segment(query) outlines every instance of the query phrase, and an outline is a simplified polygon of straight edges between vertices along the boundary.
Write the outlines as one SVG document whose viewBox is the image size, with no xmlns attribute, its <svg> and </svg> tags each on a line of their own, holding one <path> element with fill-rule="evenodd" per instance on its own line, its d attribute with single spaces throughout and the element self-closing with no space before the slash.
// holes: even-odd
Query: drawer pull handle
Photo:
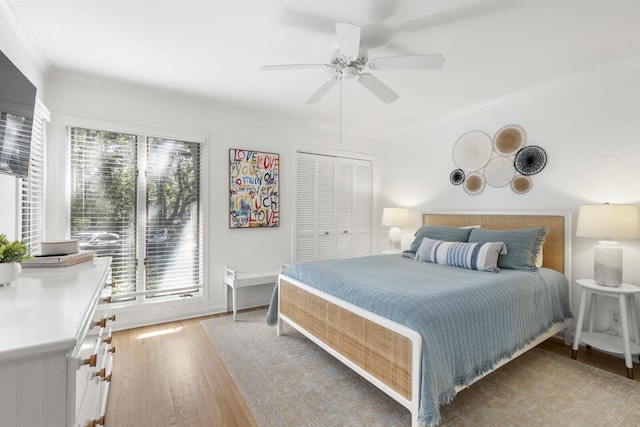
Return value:
<svg viewBox="0 0 640 427">
<path fill-rule="evenodd" d="M 106 372 L 106 368 L 102 368 L 99 372 L 97 372 L 96 376 L 98 376 L 103 380 L 107 382 L 111 382 L 112 376 L 112 374 L 107 375 Z"/>
<path fill-rule="evenodd" d="M 112 340 L 112 336 L 108 336 L 110 337 L 104 339 L 103 342 L 109 344 L 111 344 Z"/>
<path fill-rule="evenodd" d="M 105 421 L 105 417 L 104 415 L 100 417 L 100 418 L 89 421 L 86 427 L 96 427 L 99 425 L 105 426 L 104 425 Z"/>
<path fill-rule="evenodd" d="M 110 353 L 114 354 L 116 353 L 116 346 L 111 347 L 108 351 L 108 352 L 112 352 Z"/>
<path fill-rule="evenodd" d="M 105 328 L 106 326 L 107 321 L 114 321 L 116 320 L 116 316 L 115 314 L 109 317 L 106 317 L 98 321 L 96 321 L 95 325 L 98 326 Z"/>
<path fill-rule="evenodd" d="M 97 355 L 98 354 L 94 353 L 87 359 L 83 360 L 83 365 L 88 365 L 91 367 L 95 367 L 97 363 Z"/>
<path fill-rule="evenodd" d="M 103 299 L 103 303 L 109 304 L 112 303 L 112 297 L 110 296 L 108 296 Z"/>
</svg>

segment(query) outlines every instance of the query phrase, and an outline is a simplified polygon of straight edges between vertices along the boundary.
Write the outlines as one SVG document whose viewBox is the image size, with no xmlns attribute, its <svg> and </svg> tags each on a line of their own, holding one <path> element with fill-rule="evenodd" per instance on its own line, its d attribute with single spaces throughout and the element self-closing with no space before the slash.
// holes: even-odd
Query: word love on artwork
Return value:
<svg viewBox="0 0 640 427">
<path fill-rule="evenodd" d="M 229 149 L 229 228 L 279 227 L 279 154 L 239 149 Z"/>
</svg>

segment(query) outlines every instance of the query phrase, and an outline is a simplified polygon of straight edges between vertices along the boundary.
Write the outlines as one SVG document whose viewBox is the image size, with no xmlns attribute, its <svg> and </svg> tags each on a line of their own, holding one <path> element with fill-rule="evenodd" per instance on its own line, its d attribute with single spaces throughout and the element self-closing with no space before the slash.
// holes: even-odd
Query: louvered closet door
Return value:
<svg viewBox="0 0 640 427">
<path fill-rule="evenodd" d="M 337 204 L 336 209 L 337 213 L 336 218 L 336 258 L 347 258 L 352 256 L 353 250 L 353 232 L 354 206 L 353 202 L 354 192 L 354 160 L 343 158 L 337 158 L 337 175 L 336 198 Z"/>
<path fill-rule="evenodd" d="M 341 258 L 370 255 L 370 224 L 371 182 L 369 161 L 303 153 L 298 153 L 297 160 L 296 195 L 296 238 L 295 251 L 296 261 L 316 259 Z"/>
<path fill-rule="evenodd" d="M 336 158 L 325 156 L 317 156 L 317 188 L 316 192 L 317 224 L 316 224 L 318 233 L 317 242 L 317 251 L 316 258 L 320 259 L 335 258 L 336 230 L 336 202 L 335 198 L 336 194 Z"/>
<path fill-rule="evenodd" d="M 354 160 L 353 223 L 353 237 L 352 256 L 356 257 L 370 255 L 371 205 L 371 162 L 363 160 Z"/>
<path fill-rule="evenodd" d="M 296 261 L 312 260 L 316 258 L 316 200 L 317 167 L 315 157 L 305 153 L 299 153 L 297 158 L 296 213 Z"/>
</svg>

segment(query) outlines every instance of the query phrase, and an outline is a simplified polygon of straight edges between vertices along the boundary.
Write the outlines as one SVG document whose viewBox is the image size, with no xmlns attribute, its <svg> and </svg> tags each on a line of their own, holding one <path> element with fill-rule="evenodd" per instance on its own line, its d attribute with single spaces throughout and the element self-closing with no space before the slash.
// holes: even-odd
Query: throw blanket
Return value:
<svg viewBox="0 0 640 427">
<path fill-rule="evenodd" d="M 422 337 L 422 376 L 419 421 L 424 424 L 436 424 L 440 421 L 439 404 L 450 402 L 455 395 L 455 387 L 468 385 L 474 378 L 490 370 L 501 360 L 510 356 L 550 328 L 553 324 L 571 318 L 567 278 L 560 273 L 544 268 L 536 272 L 502 269 L 499 273 L 474 271 L 450 266 L 416 261 L 400 256 L 380 255 L 360 258 L 305 262 L 292 265 L 284 274 L 417 331 Z M 267 323 L 274 325 L 277 320 L 277 286 L 267 316 Z"/>
</svg>

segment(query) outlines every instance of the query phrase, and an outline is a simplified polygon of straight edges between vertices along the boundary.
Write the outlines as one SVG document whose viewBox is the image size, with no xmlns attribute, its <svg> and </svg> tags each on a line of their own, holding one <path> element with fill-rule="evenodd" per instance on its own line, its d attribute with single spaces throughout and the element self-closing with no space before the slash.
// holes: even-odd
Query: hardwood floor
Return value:
<svg viewBox="0 0 640 427">
<path fill-rule="evenodd" d="M 199 318 L 117 332 L 113 335 L 116 348 L 113 370 L 113 379 L 110 387 L 106 415 L 106 427 L 178 426 L 182 427 L 219 426 L 257 426 L 243 399 L 215 350 L 200 325 Z"/>
<path fill-rule="evenodd" d="M 258 426 L 212 344 L 200 326 L 200 318 L 116 332 L 113 336 L 117 351 L 114 360 L 113 374 L 106 414 L 106 427 L 148 426 L 159 427 L 169 426 L 190 427 L 209 426 L 213 427 Z M 592 350 L 581 348 L 578 354 L 578 361 L 624 376 L 626 372 L 623 359 Z M 542 343 L 539 347 L 570 358 L 572 348 L 553 338 Z M 634 369 L 635 380 L 640 382 L 640 368 L 636 365 Z"/>
</svg>

